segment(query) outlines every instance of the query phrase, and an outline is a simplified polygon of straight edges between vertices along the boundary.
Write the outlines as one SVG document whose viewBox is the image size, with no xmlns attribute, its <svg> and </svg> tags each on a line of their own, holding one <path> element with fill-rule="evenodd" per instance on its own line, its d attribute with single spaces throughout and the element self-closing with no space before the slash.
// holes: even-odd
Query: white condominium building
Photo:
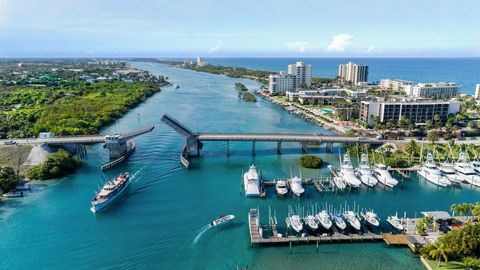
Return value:
<svg viewBox="0 0 480 270">
<path fill-rule="evenodd" d="M 341 81 L 348 82 L 352 82 L 353 84 L 357 84 L 361 82 L 368 82 L 368 66 L 364 65 L 356 64 L 350 62 L 348 63 L 339 65 L 339 70 L 338 77 L 339 75 Z"/>
<path fill-rule="evenodd" d="M 292 64 L 288 65 L 288 74 L 297 76 L 296 77 L 296 87 L 298 87 L 304 84 L 308 86 L 312 85 L 311 84 L 312 72 L 312 66 L 307 64 L 305 64 L 302 62 L 296 62 L 296 64 Z"/>
<path fill-rule="evenodd" d="M 404 90 L 405 87 L 409 85 L 413 85 L 414 83 L 411 81 L 402 80 L 394 79 L 382 79 L 380 82 L 380 88 L 386 90 L 390 90 L 395 91 Z"/>
<path fill-rule="evenodd" d="M 439 82 L 437 83 L 419 83 L 415 85 L 410 85 L 405 88 L 406 94 L 410 96 L 416 97 L 431 98 L 448 98 L 455 97 L 458 92 L 458 86 L 456 83 L 446 82 Z"/>
<path fill-rule="evenodd" d="M 296 76 L 294 75 L 288 74 L 284 72 L 280 72 L 279 74 L 270 74 L 269 77 L 269 91 L 272 95 L 273 94 L 283 93 L 287 91 L 291 91 L 296 89 Z"/>
<path fill-rule="evenodd" d="M 475 99 L 479 99 L 480 97 L 480 84 L 476 84 L 475 93 Z"/>
</svg>

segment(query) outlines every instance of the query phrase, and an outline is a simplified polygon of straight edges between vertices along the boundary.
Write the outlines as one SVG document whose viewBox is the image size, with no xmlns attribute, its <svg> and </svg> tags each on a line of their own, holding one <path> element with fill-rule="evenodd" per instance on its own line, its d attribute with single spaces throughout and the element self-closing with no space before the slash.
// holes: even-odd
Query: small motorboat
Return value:
<svg viewBox="0 0 480 270">
<path fill-rule="evenodd" d="M 286 183 L 286 181 L 282 180 L 278 180 L 276 183 L 276 191 L 278 195 L 283 196 L 287 194 L 288 193 L 288 189 Z"/>
<path fill-rule="evenodd" d="M 322 227 L 323 227 L 327 230 L 329 230 L 332 226 L 332 222 L 328 213 L 326 210 L 323 210 L 315 216 L 318 221 Z"/>
<path fill-rule="evenodd" d="M 361 224 L 358 218 L 356 213 L 352 211 L 345 211 L 344 216 L 345 218 L 348 222 L 352 228 L 358 231 L 361 229 Z"/>
<path fill-rule="evenodd" d="M 17 185 L 15 188 L 16 191 L 24 191 L 31 190 L 31 188 L 29 184 L 24 183 L 24 184 Z"/>
<path fill-rule="evenodd" d="M 302 231 L 303 229 L 303 225 L 300 216 L 296 215 L 292 215 L 292 216 L 286 218 L 286 222 L 288 227 L 293 229 L 294 230 L 298 233 Z"/>
<path fill-rule="evenodd" d="M 368 211 L 361 214 L 364 220 L 367 224 L 372 226 L 374 227 L 378 227 L 380 224 L 378 217 L 376 213 L 372 211 Z"/>
<path fill-rule="evenodd" d="M 334 216 L 332 217 L 334 221 L 336 226 L 342 231 L 346 229 L 346 225 L 347 226 L 345 222 L 340 214 L 334 214 L 336 215 L 332 215 Z"/>
<path fill-rule="evenodd" d="M 397 215 L 393 216 L 389 216 L 387 219 L 387 222 L 395 229 L 399 231 L 403 231 L 404 228 L 401 221 L 398 217 Z"/>
<path fill-rule="evenodd" d="M 236 217 L 233 215 L 223 215 L 218 218 L 210 223 L 211 226 L 214 227 L 228 222 L 234 219 Z"/>
<path fill-rule="evenodd" d="M 306 227 L 312 231 L 316 231 L 318 228 L 318 224 L 314 216 L 312 215 L 308 215 L 303 219 L 304 221 L 304 223 L 308 226 Z"/>
<path fill-rule="evenodd" d="M 23 192 L 21 191 L 10 191 L 5 193 L 1 196 L 8 198 L 24 197 L 23 196 Z"/>
</svg>

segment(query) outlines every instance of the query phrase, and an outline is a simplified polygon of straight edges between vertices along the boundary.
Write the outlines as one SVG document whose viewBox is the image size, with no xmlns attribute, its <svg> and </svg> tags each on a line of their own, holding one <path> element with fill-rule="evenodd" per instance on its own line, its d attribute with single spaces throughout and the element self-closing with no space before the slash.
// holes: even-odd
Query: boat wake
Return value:
<svg viewBox="0 0 480 270">
<path fill-rule="evenodd" d="M 211 224 L 208 224 L 206 225 L 200 229 L 199 233 L 197 235 L 194 239 L 193 244 L 196 244 L 204 233 L 206 232 L 211 228 L 212 228 Z"/>
<path fill-rule="evenodd" d="M 140 179 L 142 177 L 138 177 L 137 179 L 137 175 L 138 175 L 143 172 L 143 171 L 146 166 L 143 167 L 135 172 L 130 178 L 131 179 L 131 183 L 137 183 Z"/>
</svg>

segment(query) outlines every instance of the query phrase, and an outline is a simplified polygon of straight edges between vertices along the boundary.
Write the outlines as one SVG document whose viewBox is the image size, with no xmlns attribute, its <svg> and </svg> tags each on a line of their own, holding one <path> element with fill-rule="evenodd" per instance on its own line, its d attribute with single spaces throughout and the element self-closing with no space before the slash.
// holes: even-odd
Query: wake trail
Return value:
<svg viewBox="0 0 480 270">
<path fill-rule="evenodd" d="M 199 233 L 197 235 L 194 239 L 193 244 L 196 244 L 204 233 L 206 232 L 211 228 L 212 228 L 211 224 L 208 224 L 206 225 L 200 229 Z"/>
</svg>

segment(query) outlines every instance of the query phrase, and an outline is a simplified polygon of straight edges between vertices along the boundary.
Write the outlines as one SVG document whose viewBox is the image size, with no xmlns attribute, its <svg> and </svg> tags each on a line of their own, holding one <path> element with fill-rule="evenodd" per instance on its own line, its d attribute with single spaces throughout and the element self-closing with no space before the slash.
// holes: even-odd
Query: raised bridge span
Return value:
<svg viewBox="0 0 480 270">
<path fill-rule="evenodd" d="M 229 154 L 229 141 L 247 141 L 252 142 L 252 154 L 255 155 L 255 142 L 277 142 L 277 153 L 281 155 L 282 142 L 296 142 L 300 143 L 303 151 L 307 153 L 308 144 L 314 143 L 317 144 L 325 144 L 328 149 L 332 149 L 333 143 L 369 144 L 383 144 L 385 141 L 369 138 L 361 138 L 346 136 L 332 135 L 310 134 L 280 133 L 213 133 L 193 132 L 188 128 L 173 117 L 166 114 L 160 119 L 183 137 L 185 138 L 185 144 L 181 156 L 181 161 L 187 168 L 189 164 L 188 157 L 191 156 L 199 156 L 204 142 L 209 141 L 222 141 L 227 142 L 227 154 Z"/>
</svg>

